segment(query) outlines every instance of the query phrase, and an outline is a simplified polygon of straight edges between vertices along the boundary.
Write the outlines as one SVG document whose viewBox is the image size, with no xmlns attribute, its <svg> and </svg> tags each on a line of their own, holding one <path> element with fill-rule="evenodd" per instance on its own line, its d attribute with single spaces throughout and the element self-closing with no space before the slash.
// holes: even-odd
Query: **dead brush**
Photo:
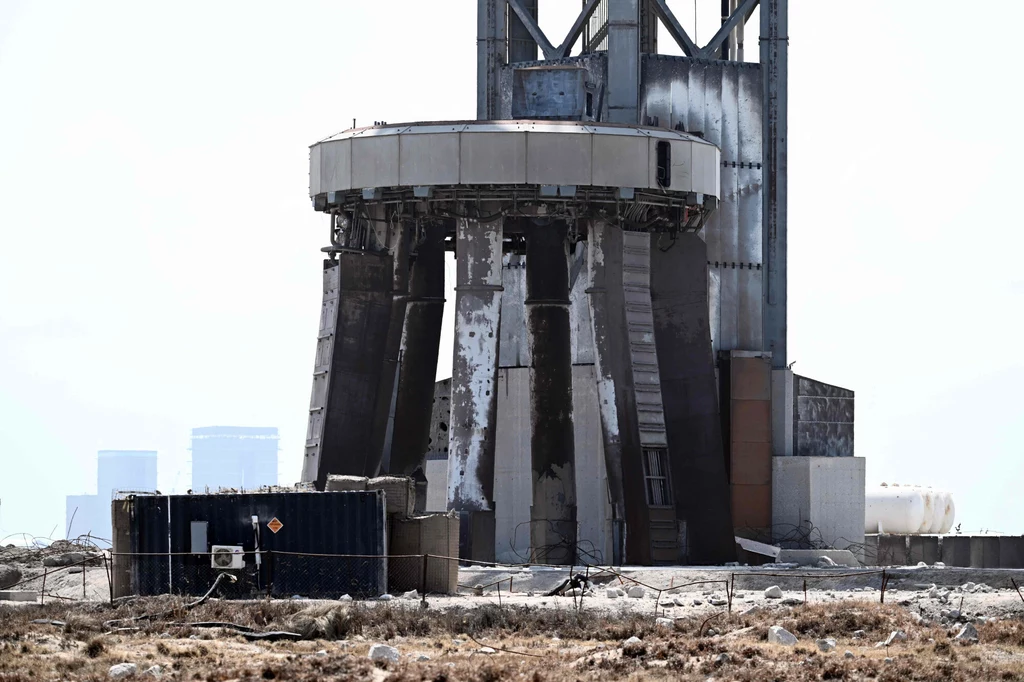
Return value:
<svg viewBox="0 0 1024 682">
<path fill-rule="evenodd" d="M 349 607 L 327 604 L 314 606 L 304 609 L 292 615 L 285 621 L 284 629 L 301 635 L 306 639 L 321 639 L 330 640 L 345 639 L 354 626 Z"/>
<path fill-rule="evenodd" d="M 883 639 L 893 630 L 910 628 L 911 622 L 907 611 L 895 605 L 887 605 L 850 603 L 841 605 L 831 604 L 815 604 L 798 607 L 790 617 L 782 619 L 781 625 L 798 636 L 820 638 L 828 637 L 849 638 L 855 630 L 863 630 L 867 638 Z M 766 614 L 765 622 L 772 619 L 770 614 Z"/>
</svg>

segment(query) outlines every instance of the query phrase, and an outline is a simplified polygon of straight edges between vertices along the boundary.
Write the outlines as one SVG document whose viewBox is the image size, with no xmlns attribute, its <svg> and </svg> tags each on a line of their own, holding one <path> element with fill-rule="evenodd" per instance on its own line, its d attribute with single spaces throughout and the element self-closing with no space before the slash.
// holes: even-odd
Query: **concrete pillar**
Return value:
<svg viewBox="0 0 1024 682">
<path fill-rule="evenodd" d="M 456 228 L 457 277 L 453 368 L 448 478 L 448 509 L 460 512 L 460 557 L 474 560 L 494 561 L 494 521 L 493 488 L 499 317 L 500 313 L 503 220 L 500 216 L 489 222 L 468 218 L 458 218 Z M 486 205 L 480 207 L 481 212 L 495 211 L 499 207 Z"/>
<path fill-rule="evenodd" d="M 588 225 L 588 293 L 594 340 L 594 352 L 597 388 L 609 494 L 612 508 L 612 562 L 617 565 L 625 563 L 649 564 L 649 531 L 642 483 L 632 471 L 640 466 L 641 451 L 636 426 L 635 401 L 630 382 L 628 346 L 625 336 L 624 301 L 622 286 L 622 235 L 620 229 L 602 220 L 593 220 Z"/>
<path fill-rule="evenodd" d="M 527 287 L 526 313 L 531 365 L 530 373 L 532 496 L 530 534 L 532 552 L 537 562 L 574 565 L 576 558 L 576 509 L 572 388 L 572 371 L 569 310 L 568 266 L 566 248 L 567 227 L 562 220 L 551 224 L 532 224 L 527 231 L 526 283 Z"/>
<path fill-rule="evenodd" d="M 324 294 L 315 363 L 306 448 L 301 480 L 316 482 L 318 489 L 323 489 L 328 474 L 362 475 L 367 469 L 371 448 L 373 417 L 391 314 L 392 260 L 389 254 L 343 251 L 332 261 L 324 262 Z"/>
<path fill-rule="evenodd" d="M 392 256 L 392 297 L 390 321 L 384 347 L 384 353 L 374 411 L 372 444 L 363 475 L 371 477 L 378 475 L 382 468 L 389 470 L 392 437 L 394 433 L 394 413 L 399 361 L 401 354 L 406 307 L 408 296 L 410 262 L 409 255 L 413 225 L 395 216 L 390 220 L 384 220 L 384 212 L 380 210 L 378 220 L 373 224 L 379 240 Z"/>
<path fill-rule="evenodd" d="M 401 345 L 401 356 L 394 413 L 394 429 L 390 452 L 389 474 L 415 477 L 418 482 L 426 482 L 423 465 L 428 443 L 444 302 L 444 243 L 445 229 L 443 225 L 431 225 L 424 230 L 413 250 Z"/>
<path fill-rule="evenodd" d="M 718 564 L 735 560 L 735 542 L 730 510 L 729 480 L 725 462 L 709 322 L 707 245 L 697 234 L 682 234 L 670 239 L 666 234 L 651 240 L 651 291 L 658 361 L 677 512 L 680 520 L 686 522 L 689 563 Z"/>
</svg>

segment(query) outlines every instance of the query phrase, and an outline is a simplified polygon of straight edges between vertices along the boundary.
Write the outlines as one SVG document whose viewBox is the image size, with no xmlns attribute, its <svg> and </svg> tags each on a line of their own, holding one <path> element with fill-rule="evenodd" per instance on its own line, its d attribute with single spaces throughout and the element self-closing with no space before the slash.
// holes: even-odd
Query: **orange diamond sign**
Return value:
<svg viewBox="0 0 1024 682">
<path fill-rule="evenodd" d="M 274 516 L 267 524 L 268 529 L 275 534 L 283 527 L 283 523 L 278 519 Z"/>
</svg>

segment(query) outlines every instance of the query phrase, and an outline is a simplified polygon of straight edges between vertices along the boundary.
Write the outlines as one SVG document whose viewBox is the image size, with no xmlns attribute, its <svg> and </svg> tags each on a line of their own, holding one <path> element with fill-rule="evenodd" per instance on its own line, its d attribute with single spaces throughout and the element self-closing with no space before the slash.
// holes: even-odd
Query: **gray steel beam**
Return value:
<svg viewBox="0 0 1024 682">
<path fill-rule="evenodd" d="M 608 0 L 608 54 L 607 58 L 608 90 L 608 120 L 615 123 L 639 124 L 639 74 L 640 64 L 639 41 L 639 9 L 638 0 Z"/>
<path fill-rule="evenodd" d="M 530 533 L 533 560 L 541 563 L 575 565 L 577 536 L 571 347 L 569 311 L 569 275 L 566 248 L 567 226 L 563 220 L 543 225 L 538 221 L 528 227 L 526 234 L 526 314 L 531 364 L 530 371 L 532 494 Z"/>
<path fill-rule="evenodd" d="M 422 471 L 428 444 L 444 303 L 444 248 L 445 226 L 432 224 L 426 228 L 419 243 L 415 248 L 409 283 L 402 340 L 402 350 L 394 415 L 395 428 L 391 446 L 388 472 L 395 475 L 410 476 L 425 481 Z"/>
<path fill-rule="evenodd" d="M 509 14 L 507 31 L 508 39 L 508 57 L 506 61 L 510 64 L 533 61 L 537 60 L 537 42 L 533 38 L 526 26 L 515 12 Z M 524 8 L 536 22 L 538 15 L 538 0 L 525 0 Z"/>
<path fill-rule="evenodd" d="M 491 221 L 458 217 L 456 224 L 457 277 L 451 411 L 449 431 L 448 509 L 460 512 L 460 557 L 474 560 L 494 561 L 494 457 L 495 447 L 498 351 L 502 269 L 503 218 L 499 215 Z M 484 213 L 497 210 L 497 205 L 484 203 L 477 208 Z"/>
<path fill-rule="evenodd" d="M 539 47 L 540 47 L 545 59 L 551 59 L 555 58 L 556 50 L 539 27 L 536 20 L 536 0 L 530 0 L 534 11 L 532 15 L 528 7 L 524 6 L 521 0 L 506 0 L 522 24 Z M 510 53 L 509 63 L 513 61 Z"/>
<path fill-rule="evenodd" d="M 664 0 L 651 0 L 653 9 L 660 19 L 672 38 L 680 47 L 686 56 L 695 57 L 700 53 L 700 48 L 693 42 L 669 8 Z"/>
<path fill-rule="evenodd" d="M 754 9 L 759 4 L 759 0 L 744 0 L 739 6 L 727 19 L 713 37 L 700 51 L 698 57 L 708 59 L 714 59 L 734 28 L 741 23 L 746 23 Z"/>
<path fill-rule="evenodd" d="M 492 120 L 497 119 L 500 111 L 500 97 L 499 82 L 500 68 L 504 64 L 507 49 L 505 36 L 506 24 L 506 0 L 478 0 L 477 7 L 478 16 L 477 47 L 477 120 Z"/>
<path fill-rule="evenodd" d="M 766 270 L 763 280 L 763 349 L 772 353 L 772 365 L 776 370 L 787 366 L 787 180 L 788 164 L 787 156 L 788 42 L 788 0 L 764 0 L 761 4 L 760 20 L 761 24 L 760 51 L 763 91 L 763 162 L 765 188 L 763 194 L 763 260 Z"/>
<path fill-rule="evenodd" d="M 568 57 L 573 45 L 579 37 L 590 18 L 602 0 L 588 0 L 588 1 L 570 29 L 563 41 L 555 51 L 553 58 L 558 59 Z"/>
</svg>

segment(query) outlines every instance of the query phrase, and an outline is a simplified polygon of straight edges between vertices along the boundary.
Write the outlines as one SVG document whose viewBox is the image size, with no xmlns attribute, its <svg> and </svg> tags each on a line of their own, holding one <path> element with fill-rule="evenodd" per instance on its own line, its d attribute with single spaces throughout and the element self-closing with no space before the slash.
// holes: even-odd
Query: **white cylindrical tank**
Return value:
<svg viewBox="0 0 1024 682">
<path fill-rule="evenodd" d="M 932 497 L 932 517 L 929 527 L 924 532 L 930 534 L 935 534 L 940 533 L 945 516 L 947 493 L 940 491 L 929 490 Z"/>
<path fill-rule="evenodd" d="M 883 485 L 866 491 L 865 518 L 865 533 L 922 534 L 946 533 L 952 526 L 955 513 L 952 497 L 948 492 L 915 486 Z"/>
<path fill-rule="evenodd" d="M 942 525 L 939 532 L 943 534 L 948 533 L 954 525 L 955 517 L 955 506 L 953 498 L 950 493 L 946 493 L 945 506 L 945 511 Z"/>
</svg>

